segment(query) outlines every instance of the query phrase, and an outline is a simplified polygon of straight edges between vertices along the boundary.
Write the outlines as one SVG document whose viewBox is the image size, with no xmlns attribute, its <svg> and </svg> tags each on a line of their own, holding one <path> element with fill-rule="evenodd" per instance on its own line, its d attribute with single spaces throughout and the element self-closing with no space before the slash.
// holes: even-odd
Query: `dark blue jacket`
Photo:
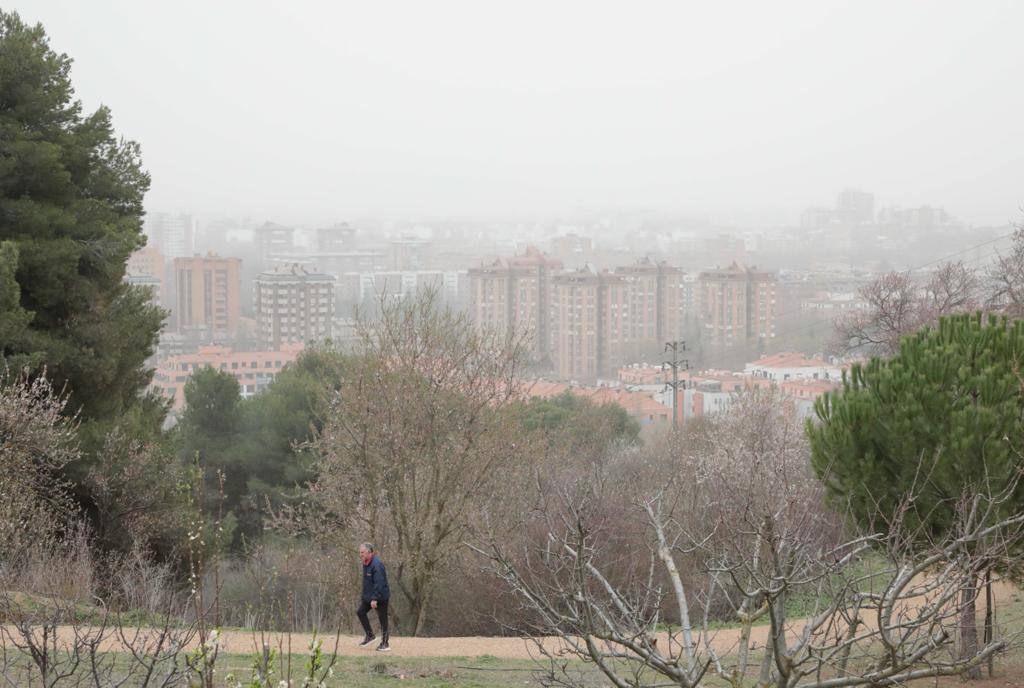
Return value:
<svg viewBox="0 0 1024 688">
<path fill-rule="evenodd" d="M 363 564 L 362 595 L 362 600 L 367 601 L 384 601 L 389 600 L 390 593 L 385 566 L 375 554 L 369 564 Z"/>
</svg>

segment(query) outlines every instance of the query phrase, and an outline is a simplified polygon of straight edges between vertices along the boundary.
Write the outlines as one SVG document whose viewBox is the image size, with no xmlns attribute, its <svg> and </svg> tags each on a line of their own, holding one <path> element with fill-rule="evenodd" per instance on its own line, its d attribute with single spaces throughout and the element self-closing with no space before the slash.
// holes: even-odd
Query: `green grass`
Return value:
<svg viewBox="0 0 1024 688">
<path fill-rule="evenodd" d="M 370 657 L 339 657 L 334 666 L 334 676 L 325 683 L 328 687 L 365 688 L 405 685 L 427 688 L 450 686 L 457 688 L 506 688 L 536 685 L 535 674 L 538 666 L 528 660 L 503 660 L 483 657 L 413 658 L 374 655 Z M 248 678 L 252 659 L 244 655 L 231 655 L 218 660 L 218 674 L 233 672 L 240 678 Z M 301 674 L 307 655 L 292 655 L 293 679 Z"/>
<path fill-rule="evenodd" d="M 333 675 L 323 684 L 328 688 L 384 688 L 390 686 L 412 686 L 420 688 L 508 688 L 539 685 L 536 679 L 537 665 L 529 660 L 507 660 L 490 657 L 409 658 L 384 655 L 365 657 L 339 657 L 333 667 Z M 227 686 L 227 676 L 231 674 L 246 687 L 251 676 L 252 656 L 243 654 L 221 654 L 216 663 L 216 686 Z M 302 676 L 308 654 L 291 654 L 291 675 L 293 687 L 302 685 Z M 23 662 L 24 670 L 11 675 L 15 683 L 29 685 L 29 681 L 38 682 L 38 675 L 28 671 Z M 288 662 L 277 659 L 273 678 L 273 687 L 287 676 Z"/>
</svg>

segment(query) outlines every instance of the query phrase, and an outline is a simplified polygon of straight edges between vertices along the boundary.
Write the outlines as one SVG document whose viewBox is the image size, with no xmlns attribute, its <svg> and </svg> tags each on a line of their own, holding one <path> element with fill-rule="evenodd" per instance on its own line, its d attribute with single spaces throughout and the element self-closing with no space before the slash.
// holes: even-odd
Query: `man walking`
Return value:
<svg viewBox="0 0 1024 688">
<path fill-rule="evenodd" d="M 387 611 L 390 594 L 385 567 L 378 557 L 374 553 L 374 546 L 370 543 L 362 543 L 359 548 L 359 554 L 363 567 L 362 590 L 361 603 L 356 613 L 365 632 L 364 638 L 359 646 L 366 646 L 373 642 L 375 638 L 371 629 L 368 612 L 372 609 L 376 609 L 381 629 L 381 641 L 376 651 L 389 651 L 389 639 Z"/>
</svg>

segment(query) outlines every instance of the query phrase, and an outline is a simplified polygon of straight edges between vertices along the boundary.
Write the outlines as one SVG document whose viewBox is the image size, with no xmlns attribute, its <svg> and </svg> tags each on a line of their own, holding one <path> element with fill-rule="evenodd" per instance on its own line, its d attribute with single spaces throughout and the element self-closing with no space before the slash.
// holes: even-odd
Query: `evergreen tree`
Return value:
<svg viewBox="0 0 1024 688">
<path fill-rule="evenodd" d="M 113 417 L 134 404 L 152 376 L 143 363 L 151 355 L 165 312 L 150 303 L 144 291 L 122 283 L 127 256 L 145 243 L 141 229 L 144 196 L 151 179 L 141 166 L 139 145 L 116 137 L 106 106 L 84 115 L 69 78 L 71 59 L 52 50 L 42 27 L 26 25 L 17 14 L 0 11 L 0 240 L 13 246 L 0 253 L 0 327 L 13 328 L 14 336 L 4 338 L 2 356 L 45 365 L 56 388 L 67 384 L 70 394 L 69 411 L 79 413 L 84 420 Z M 8 301 L 16 292 L 20 303 L 14 308 Z M 12 285 L 9 273 L 13 260 L 17 262 Z"/>
<path fill-rule="evenodd" d="M 584 455 L 591 460 L 599 459 L 617 444 L 633 444 L 639 442 L 640 425 L 622 407 L 615 404 L 596 404 L 586 398 L 573 394 L 568 390 L 559 395 L 548 399 L 533 398 L 512 408 L 524 430 L 528 432 L 541 431 L 551 446 L 560 445 L 570 454 Z"/>
<path fill-rule="evenodd" d="M 297 360 L 285 366 L 264 392 L 244 401 L 242 408 L 242 438 L 249 474 L 248 492 L 261 500 L 266 497 L 276 500 L 282 492 L 312 478 L 310 459 L 301 448 L 303 444 L 314 439 L 329 409 L 333 391 L 340 387 L 345 355 L 333 350 L 311 345 L 299 355 Z"/>
<path fill-rule="evenodd" d="M 296 488 L 312 478 L 311 457 L 304 450 L 304 445 L 315 438 L 330 404 L 332 394 L 341 384 L 340 376 L 345 356 L 337 351 L 312 345 L 281 371 L 265 391 L 248 399 L 242 399 L 237 381 L 231 374 L 208 367 L 194 372 L 185 388 L 186 408 L 174 433 L 182 465 L 186 466 L 198 459 L 205 472 L 210 507 L 216 507 L 214 497 L 219 489 L 217 472 L 224 474 L 224 507 L 236 525 L 233 545 L 240 546 L 242 538 L 260 538 L 267 504 L 280 505 Z"/>
<path fill-rule="evenodd" d="M 29 327 L 33 315 L 21 307 L 19 286 L 15 277 L 18 263 L 18 248 L 12 241 L 0 242 L 0 363 L 13 370 L 19 370 L 25 367 L 34 368 L 42 361 L 43 353 L 31 345 L 32 338 Z"/>
<path fill-rule="evenodd" d="M 820 424 L 808 422 L 813 466 L 831 493 L 862 524 L 877 526 L 913 495 L 910 532 L 923 540 L 949 535 L 955 519 L 954 504 L 966 495 L 989 496 L 1013 490 L 1010 500 L 987 504 L 994 519 L 1024 509 L 1024 487 L 1016 481 L 1022 467 L 1022 440 L 1024 436 L 1024 401 L 1021 372 L 1024 367 L 1024 322 L 977 315 L 956 315 L 941 319 L 938 328 L 926 328 L 902 341 L 898 355 L 888 361 L 875 358 L 865 365 L 854 365 L 841 390 L 821 398 L 815 407 Z M 971 616 L 965 620 L 963 645 L 968 652 L 974 630 L 972 589 Z"/>
<path fill-rule="evenodd" d="M 239 536 L 258 537 L 262 531 L 267 504 L 277 507 L 294 494 L 297 487 L 312 479 L 312 457 L 305 449 L 305 444 L 315 438 L 329 409 L 333 391 L 339 387 L 344 355 L 328 348 L 311 345 L 295 361 L 285 366 L 265 391 L 242 402 L 238 442 L 232 450 L 233 459 L 231 465 L 240 483 L 244 482 L 237 510 Z"/>
<path fill-rule="evenodd" d="M 244 468 L 244 455 L 239 450 L 242 410 L 239 382 L 231 374 L 206 366 L 191 375 L 184 389 L 186 407 L 176 429 L 185 466 L 197 460 L 203 469 L 207 483 L 206 488 L 210 507 L 218 500 L 219 484 L 218 472 L 224 475 L 224 507 L 231 512 L 236 511 L 244 495 L 246 479 Z"/>
<path fill-rule="evenodd" d="M 854 364 L 840 391 L 821 398 L 815 407 L 820 424 L 808 423 L 814 466 L 835 497 L 839 498 L 863 522 L 894 511 L 913 486 L 919 489 L 915 497 L 924 537 L 942 536 L 951 525 L 953 514 L 946 507 L 967 492 L 986 494 L 1006 487 L 1021 467 L 1024 398 L 1022 394 L 1020 372 L 1024 357 L 1024 321 L 1009 324 L 1005 319 L 963 315 L 944 318 L 937 329 L 926 328 L 903 341 L 899 354 L 890 360 L 873 359 L 865 365 Z M 1014 505 L 1024 508 L 1024 491 Z"/>
</svg>

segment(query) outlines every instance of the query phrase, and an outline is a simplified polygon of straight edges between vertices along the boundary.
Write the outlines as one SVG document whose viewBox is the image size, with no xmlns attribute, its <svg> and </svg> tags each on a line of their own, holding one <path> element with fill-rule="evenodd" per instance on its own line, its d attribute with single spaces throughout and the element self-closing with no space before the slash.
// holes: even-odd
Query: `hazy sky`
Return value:
<svg viewBox="0 0 1024 688">
<path fill-rule="evenodd" d="M 849 186 L 874 191 L 879 203 L 940 205 L 972 223 L 998 223 L 1021 219 L 1024 202 L 1024 2 L 822 2 L 486 2 L 334 2 L 23 0 L 14 6 L 26 20 L 43 22 L 55 48 L 75 58 L 72 78 L 86 106 L 110 105 L 120 134 L 140 141 L 154 183 L 146 205 L 152 210 L 188 210 L 202 215 L 243 214 L 298 222 L 370 214 L 447 216 L 566 213 L 581 209 L 682 211 L 794 221 L 807 204 L 832 204 L 839 189 Z"/>
</svg>

